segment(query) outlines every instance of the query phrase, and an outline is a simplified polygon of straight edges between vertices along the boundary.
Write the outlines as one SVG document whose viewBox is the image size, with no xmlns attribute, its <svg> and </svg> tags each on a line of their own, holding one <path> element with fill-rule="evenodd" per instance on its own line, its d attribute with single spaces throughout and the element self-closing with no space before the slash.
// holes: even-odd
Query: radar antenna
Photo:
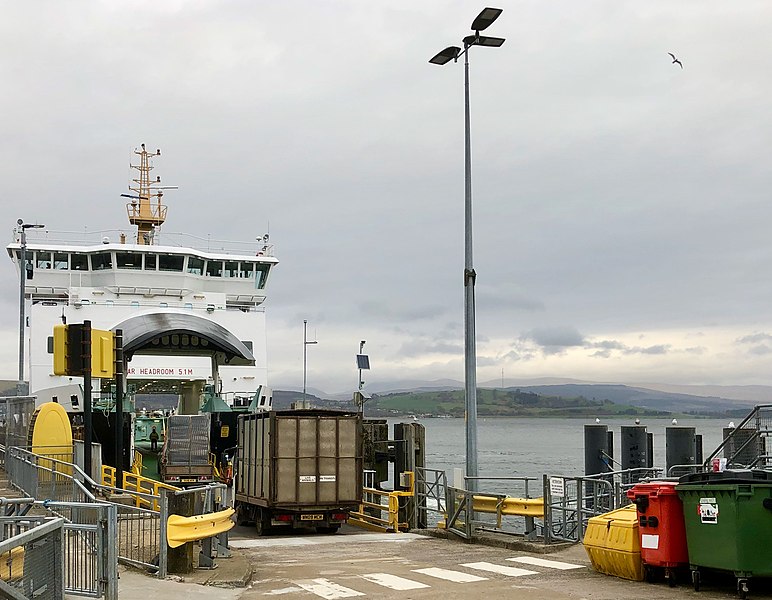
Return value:
<svg viewBox="0 0 772 600">
<path fill-rule="evenodd" d="M 150 156 L 161 156 L 160 148 L 153 154 L 146 151 L 144 142 L 139 150 L 134 150 L 134 154 L 140 155 L 140 165 L 129 165 L 139 172 L 138 177 L 132 179 L 135 185 L 128 188 L 135 194 L 121 194 L 122 197 L 131 198 L 131 202 L 126 205 L 130 223 L 137 226 L 137 245 L 151 245 L 154 238 L 155 230 L 163 224 L 166 218 L 167 206 L 162 203 L 164 189 L 177 189 L 177 186 L 161 186 L 160 177 L 156 177 L 155 181 L 150 180 L 150 171 L 154 168 L 150 163 Z"/>
</svg>

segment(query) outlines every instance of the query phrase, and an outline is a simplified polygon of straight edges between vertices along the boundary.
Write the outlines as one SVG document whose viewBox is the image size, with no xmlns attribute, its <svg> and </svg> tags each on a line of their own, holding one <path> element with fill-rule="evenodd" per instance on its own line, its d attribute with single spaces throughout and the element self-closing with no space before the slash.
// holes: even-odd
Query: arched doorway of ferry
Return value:
<svg viewBox="0 0 772 600">
<path fill-rule="evenodd" d="M 201 412 L 209 413 L 211 450 L 219 460 L 227 448 L 235 446 L 237 411 L 221 398 L 220 371 L 222 366 L 252 367 L 256 364 L 251 348 L 218 323 L 191 314 L 163 312 L 140 315 L 125 320 L 113 326 L 113 331 L 121 330 L 123 343 L 124 369 L 129 397 L 136 401 L 133 427 L 128 433 L 133 433 L 134 448 L 142 454 L 143 474 L 154 478 L 160 470 L 156 466 L 166 430 L 166 420 L 171 414 L 195 415 Z M 252 408 L 270 409 L 270 391 L 258 389 L 242 399 L 242 410 L 253 404 Z M 122 454 L 124 468 L 130 468 L 133 459 L 128 450 L 130 443 L 125 443 Z M 125 421 L 132 422 L 131 417 L 127 415 Z M 112 423 L 114 432 L 118 423 Z M 104 425 L 110 427 L 109 421 Z"/>
</svg>

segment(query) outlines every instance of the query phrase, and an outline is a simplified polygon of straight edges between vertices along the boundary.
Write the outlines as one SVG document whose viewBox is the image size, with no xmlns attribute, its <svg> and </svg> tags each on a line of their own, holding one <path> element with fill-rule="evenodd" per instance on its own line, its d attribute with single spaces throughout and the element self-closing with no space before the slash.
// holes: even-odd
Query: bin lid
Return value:
<svg viewBox="0 0 772 600">
<path fill-rule="evenodd" d="M 700 472 L 687 474 L 679 478 L 679 484 L 714 484 L 718 485 L 722 484 L 743 483 L 768 483 L 772 484 L 772 471 L 768 471 L 760 469 L 729 469 L 719 472 Z"/>
<path fill-rule="evenodd" d="M 657 495 L 677 495 L 675 488 L 679 481 L 666 481 L 661 481 L 640 482 L 636 484 L 631 488 L 627 490 L 626 494 L 629 499 L 634 499 L 638 496 L 644 495 L 648 496 Z"/>
</svg>

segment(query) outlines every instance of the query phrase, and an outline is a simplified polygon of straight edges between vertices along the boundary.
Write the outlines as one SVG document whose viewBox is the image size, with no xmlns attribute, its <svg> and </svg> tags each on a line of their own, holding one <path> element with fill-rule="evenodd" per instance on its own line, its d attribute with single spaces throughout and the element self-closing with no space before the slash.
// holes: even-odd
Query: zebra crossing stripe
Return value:
<svg viewBox="0 0 772 600">
<path fill-rule="evenodd" d="M 346 598 L 365 595 L 363 593 L 338 585 L 326 579 L 321 578 L 319 579 L 299 581 L 292 582 L 298 586 L 305 590 L 310 592 L 327 600 L 335 600 L 341 598 Z"/>
<path fill-rule="evenodd" d="M 372 573 L 361 575 L 361 577 L 379 585 L 395 590 L 401 591 L 431 587 L 429 585 L 386 573 Z"/>
<path fill-rule="evenodd" d="M 500 574 L 513 577 L 518 577 L 528 575 L 533 575 L 538 574 L 537 572 L 513 567 L 498 565 L 486 562 L 477 562 L 475 563 L 466 563 L 461 565 L 461 566 L 473 569 Z"/>
<path fill-rule="evenodd" d="M 487 578 L 479 576 L 458 571 L 432 567 L 432 568 L 417 569 L 413 570 L 414 572 L 441 579 L 458 583 L 465 583 L 488 580 Z"/>
<path fill-rule="evenodd" d="M 536 557 L 523 556 L 523 557 L 508 558 L 506 560 L 537 566 L 561 570 L 567 570 L 583 568 L 583 566 L 559 561 L 548 560 Z"/>
</svg>

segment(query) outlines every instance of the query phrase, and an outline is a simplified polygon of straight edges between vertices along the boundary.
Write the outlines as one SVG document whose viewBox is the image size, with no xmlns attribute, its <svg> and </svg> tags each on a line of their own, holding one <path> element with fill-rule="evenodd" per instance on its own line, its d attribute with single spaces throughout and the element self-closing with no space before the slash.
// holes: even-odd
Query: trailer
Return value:
<svg viewBox="0 0 772 600">
<path fill-rule="evenodd" d="M 197 415 L 173 415 L 168 417 L 164 443 L 159 468 L 161 479 L 164 483 L 180 487 L 184 487 L 211 483 L 214 478 L 213 466 L 210 461 L 210 414 L 199 414 Z"/>
<path fill-rule="evenodd" d="M 320 533 L 335 533 L 348 518 L 350 511 L 358 509 L 362 495 L 362 419 L 360 413 L 312 409 L 252 413 L 239 416 L 238 429 L 238 444 L 235 463 L 235 506 L 238 522 L 254 522 L 259 536 L 280 529 L 315 529 Z"/>
</svg>

